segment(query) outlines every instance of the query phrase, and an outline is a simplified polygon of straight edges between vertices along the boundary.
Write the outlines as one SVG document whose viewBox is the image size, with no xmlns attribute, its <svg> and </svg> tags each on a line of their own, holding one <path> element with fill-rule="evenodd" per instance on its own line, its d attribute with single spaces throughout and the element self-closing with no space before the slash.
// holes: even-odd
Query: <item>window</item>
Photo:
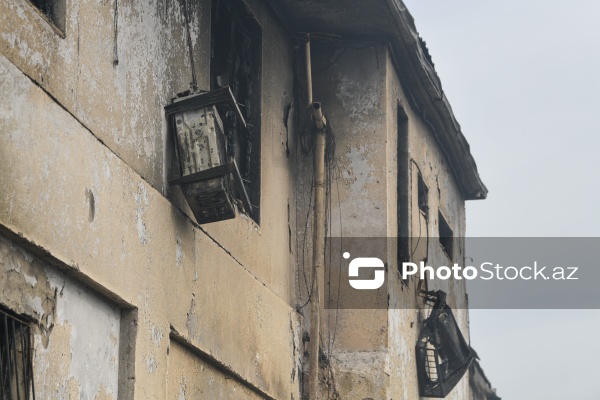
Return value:
<svg viewBox="0 0 600 400">
<path fill-rule="evenodd" d="M 229 108 L 218 108 L 227 138 L 227 156 L 236 161 L 252 206 L 252 217 L 258 223 L 260 218 L 260 194 L 261 176 L 260 172 L 261 154 L 260 144 L 261 118 L 261 69 L 262 37 L 261 28 L 241 0 L 213 0 L 212 6 L 211 53 L 211 90 L 229 86 L 247 123 L 247 129 L 243 128 L 234 114 Z"/>
<path fill-rule="evenodd" d="M 64 34 L 65 30 L 66 20 L 66 0 L 30 0 L 31 4 L 39 11 L 40 11 L 43 16 Z"/>
<path fill-rule="evenodd" d="M 12 313 L 3 307 L 0 307 L 0 399 L 21 400 L 29 400 L 34 398 L 33 374 L 32 361 L 32 351 L 29 325 L 12 315 Z"/>
<path fill-rule="evenodd" d="M 428 198 L 429 190 L 424 181 L 421 173 L 419 170 L 418 177 L 418 205 L 420 210 L 424 216 L 426 221 L 428 221 L 428 208 L 429 210 L 428 202 Z"/>
<path fill-rule="evenodd" d="M 403 107 L 398 103 L 397 110 L 397 167 L 398 171 L 397 178 L 397 202 L 398 236 L 408 238 L 409 234 L 408 222 L 409 220 L 409 200 L 408 196 L 409 188 L 409 184 L 408 137 L 408 117 Z M 408 248 L 405 249 L 405 256 L 408 256 Z"/>
<path fill-rule="evenodd" d="M 409 212 L 409 183 L 408 138 L 408 117 L 402 105 L 398 104 L 397 107 L 397 167 L 398 171 L 397 176 L 397 221 L 398 243 L 398 268 L 400 273 L 402 262 L 410 262 L 410 255 L 411 251 L 410 247 Z M 407 285 L 408 279 L 402 281 Z"/>
<path fill-rule="evenodd" d="M 446 220 L 440 212 L 438 212 L 438 216 L 439 238 L 440 243 L 443 249 L 451 262 L 453 259 L 453 232 L 450 227 Z"/>
</svg>

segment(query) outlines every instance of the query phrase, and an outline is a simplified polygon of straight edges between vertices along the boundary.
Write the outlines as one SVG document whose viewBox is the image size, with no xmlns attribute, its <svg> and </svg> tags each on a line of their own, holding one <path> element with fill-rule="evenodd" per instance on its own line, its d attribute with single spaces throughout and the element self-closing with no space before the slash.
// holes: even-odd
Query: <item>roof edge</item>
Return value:
<svg viewBox="0 0 600 400">
<path fill-rule="evenodd" d="M 441 82 L 432 64 L 421 39 L 416 29 L 413 18 L 402 0 L 385 0 L 396 25 L 397 30 L 391 38 L 390 44 L 394 54 L 396 67 L 399 71 L 399 76 L 410 93 L 411 101 L 424 120 L 431 128 L 446 155 L 463 194 L 466 200 L 486 199 L 488 190 L 482 181 L 477 169 L 476 163 L 470 151 L 470 147 L 455 117 L 449 102 L 443 91 Z M 409 62 L 397 62 L 403 60 Z"/>
<path fill-rule="evenodd" d="M 387 9 L 389 28 L 377 35 L 378 40 L 388 43 L 398 76 L 411 104 L 423 120 L 431 129 L 448 161 L 451 170 L 457 181 L 460 190 L 465 200 L 486 199 L 488 192 L 479 175 L 476 163 L 470 151 L 470 147 L 454 115 L 450 104 L 443 91 L 441 81 L 435 70 L 427 49 L 417 30 L 412 16 L 402 0 L 371 0 Z M 292 36 L 304 27 L 294 25 L 290 19 L 289 10 L 285 10 L 279 0 L 265 0 L 272 10 Z M 361 37 L 365 37 L 362 28 L 357 28 L 355 36 L 349 37 L 348 29 L 341 37 L 345 39 L 356 40 Z M 318 0 L 326 4 L 341 7 L 342 0 Z M 360 13 L 361 9 L 351 9 L 350 13 Z M 305 16 L 310 19 L 314 18 L 307 13 Z M 325 24 L 322 20 L 316 24 Z M 372 40 L 372 36 L 366 35 Z"/>
</svg>

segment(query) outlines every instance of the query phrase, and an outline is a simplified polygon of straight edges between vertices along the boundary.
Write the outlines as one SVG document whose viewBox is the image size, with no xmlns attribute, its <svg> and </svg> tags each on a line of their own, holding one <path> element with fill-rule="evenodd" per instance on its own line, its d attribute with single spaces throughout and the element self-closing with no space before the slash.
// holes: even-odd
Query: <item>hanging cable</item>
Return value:
<svg viewBox="0 0 600 400">
<path fill-rule="evenodd" d="M 314 165 L 313 167 L 313 172 L 311 180 L 311 188 L 309 196 L 309 202 L 306 215 L 304 230 L 303 234 L 302 257 L 302 272 L 307 293 L 307 298 L 306 302 L 301 305 L 297 307 L 297 311 L 301 311 L 304 307 L 310 303 L 312 296 L 315 278 L 313 275 L 310 286 L 309 287 L 308 280 L 306 274 L 305 251 L 307 247 L 306 242 L 310 212 L 312 208 L 313 189 L 314 187 L 313 180 L 314 182 Z"/>
<path fill-rule="evenodd" d="M 198 91 L 197 79 L 196 78 L 195 65 L 193 55 L 193 47 L 191 39 L 190 29 L 188 0 L 184 0 L 184 15 L 186 35 L 187 42 L 191 68 L 192 80 L 190 83 L 190 87 L 193 92 Z"/>
<path fill-rule="evenodd" d="M 113 66 L 117 66 L 119 62 L 118 53 L 118 12 L 119 12 L 118 8 L 118 4 L 119 0 L 115 0 L 114 10 L 113 21 L 114 28 L 113 47 Z"/>
</svg>

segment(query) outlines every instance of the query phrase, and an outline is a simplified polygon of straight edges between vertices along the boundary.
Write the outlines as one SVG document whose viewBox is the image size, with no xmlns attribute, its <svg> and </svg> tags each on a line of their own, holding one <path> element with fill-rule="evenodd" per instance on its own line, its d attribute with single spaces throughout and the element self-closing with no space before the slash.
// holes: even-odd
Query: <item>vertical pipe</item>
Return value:
<svg viewBox="0 0 600 400">
<path fill-rule="evenodd" d="M 8 373 L 7 388 L 9 398 L 12 399 L 11 383 L 10 379 L 12 375 L 11 362 L 8 327 L 8 319 L 6 315 L 3 315 L 4 320 L 5 340 L 5 348 L 7 356 L 6 360 Z"/>
<path fill-rule="evenodd" d="M 119 62 L 118 53 L 118 1 L 120 0 L 115 0 L 114 12 L 113 21 L 114 25 L 113 48 L 113 66 L 117 66 Z"/>
<path fill-rule="evenodd" d="M 322 266 L 324 257 L 323 250 L 324 230 L 322 233 L 324 206 L 324 146 L 325 142 L 323 133 L 320 128 L 316 138 L 314 156 L 315 170 L 314 213 L 313 236 L 313 256 L 310 299 L 310 331 L 309 356 L 308 400 L 317 400 L 319 373 L 320 312 L 320 303 L 321 291 L 319 287 Z M 306 63 L 308 107 L 310 110 L 313 106 L 310 36 L 308 36 L 305 48 L 305 57 Z"/>
<path fill-rule="evenodd" d="M 5 398 L 4 391 L 4 387 L 5 369 L 3 363 L 4 365 L 4 356 L 2 352 L 0 346 L 0 399 L 4 399 Z M 3 314 L 2 317 L 4 317 Z"/>
<path fill-rule="evenodd" d="M 196 75 L 195 66 L 193 55 L 193 47 L 191 39 L 190 26 L 190 20 L 188 2 L 187 0 L 184 0 L 184 18 L 185 22 L 186 38 L 187 42 L 191 68 L 192 82 L 191 80 L 190 86 L 191 90 L 195 92 L 198 90 Z"/>
<path fill-rule="evenodd" d="M 307 91 L 308 109 L 312 106 L 313 99 L 312 88 L 312 78 L 311 57 L 310 36 L 307 37 L 307 42 L 305 46 L 306 73 L 307 75 Z"/>
<path fill-rule="evenodd" d="M 324 262 L 325 197 L 325 134 L 323 129 L 319 129 L 315 141 L 315 181 L 314 183 L 315 189 L 313 237 L 313 259 L 312 278 L 313 286 L 311 294 L 310 321 L 309 380 L 309 400 L 316 400 L 317 398 L 319 375 L 319 355 L 321 312 L 321 304 L 323 304 L 323 299 L 324 293 L 321 289 L 322 285 L 321 280 L 323 274 Z"/>
<path fill-rule="evenodd" d="M 317 130 L 315 141 L 314 160 L 315 173 L 314 192 L 313 255 L 310 300 L 310 327 L 309 360 L 308 395 L 309 400 L 317 400 L 319 376 L 319 354 L 321 321 L 322 313 L 321 306 L 324 301 L 324 295 L 322 279 L 323 275 L 325 251 L 325 150 L 326 143 L 325 130 L 326 121 L 323 116 L 320 103 L 313 103 L 312 78 L 310 36 L 308 36 L 305 48 L 308 107 L 311 111 Z"/>
</svg>

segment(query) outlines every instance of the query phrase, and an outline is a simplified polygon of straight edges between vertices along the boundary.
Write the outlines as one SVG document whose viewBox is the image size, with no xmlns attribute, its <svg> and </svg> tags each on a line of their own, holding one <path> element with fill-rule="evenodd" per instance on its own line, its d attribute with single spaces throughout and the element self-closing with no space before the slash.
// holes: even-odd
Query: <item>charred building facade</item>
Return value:
<svg viewBox="0 0 600 400">
<path fill-rule="evenodd" d="M 316 375 L 317 399 L 416 399 L 424 395 L 417 346 L 428 318 L 422 293 L 427 284 L 414 278 L 403 282 L 395 268 L 386 268 L 388 307 L 374 310 L 326 308 L 312 283 L 321 280 L 321 295 L 328 280 L 314 273 L 315 230 L 323 228 L 326 236 L 399 238 L 396 258 L 460 260 L 464 257 L 465 201 L 485 198 L 487 193 L 465 139 L 441 87 L 431 58 L 401 0 L 296 1 L 292 0 L 101 0 L 5 0 L 0 3 L 0 294 L 1 392 L 10 398 L 63 399 L 298 399 L 316 396 L 310 389 Z M 444 397 L 451 399 L 479 399 L 486 381 L 466 345 L 463 374 Z M 464 283 L 451 281 L 442 290 L 462 338 L 468 344 L 468 307 Z M 320 134 L 324 136 L 324 182 L 315 178 Z M 313 218 L 316 195 L 323 188 L 324 220 Z M 311 337 L 310 310 L 318 310 L 319 337 Z M 322 107 L 325 125 L 320 126 L 307 108 Z M 427 374 L 430 386 L 446 378 Z M 311 379 L 311 359 L 319 370 Z"/>
</svg>

